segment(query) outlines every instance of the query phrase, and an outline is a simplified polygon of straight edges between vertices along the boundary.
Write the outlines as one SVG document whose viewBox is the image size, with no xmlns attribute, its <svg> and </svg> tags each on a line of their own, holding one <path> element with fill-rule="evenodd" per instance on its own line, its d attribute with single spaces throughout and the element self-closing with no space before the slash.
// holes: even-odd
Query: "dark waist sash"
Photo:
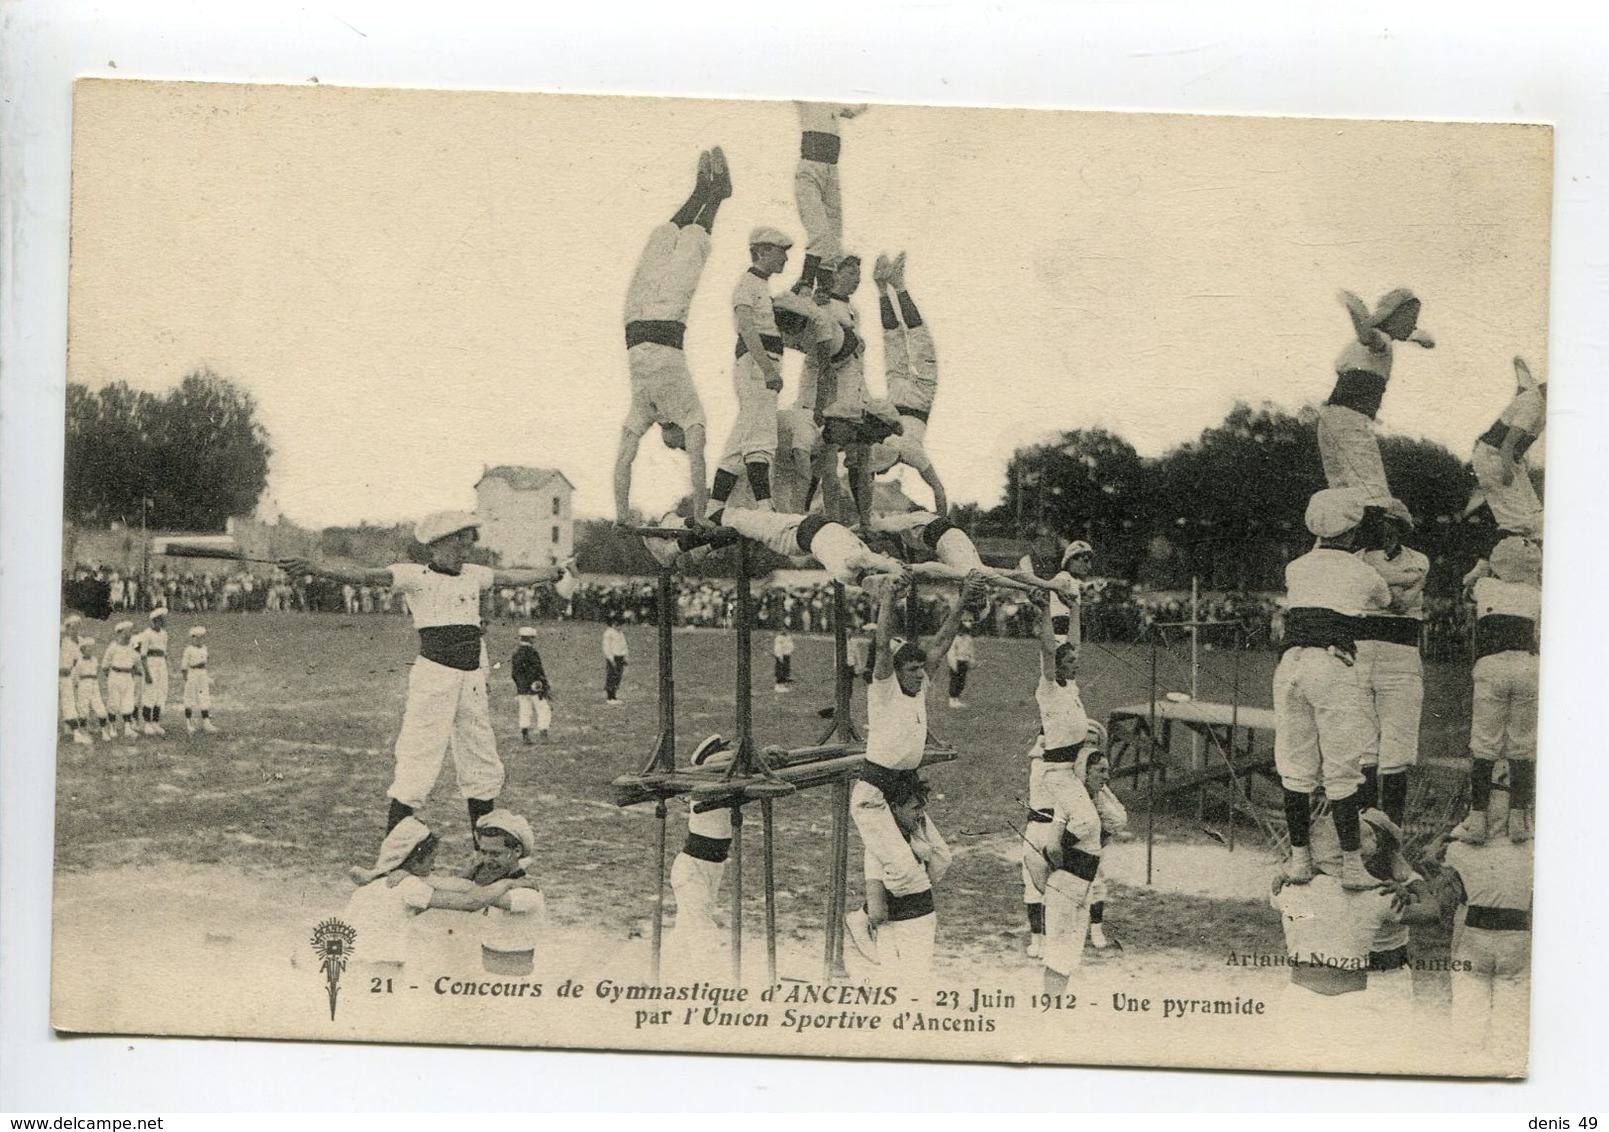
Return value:
<svg viewBox="0 0 1609 1132">
<path fill-rule="evenodd" d="M 925 423 L 929 422 L 929 410 L 915 408 L 915 407 L 896 405 L 896 412 L 902 416 L 907 416 Z"/>
<path fill-rule="evenodd" d="M 1053 820 L 1053 810 L 1049 808 L 1034 809 L 1030 811 L 1028 821 L 1032 823 L 1050 824 Z"/>
<path fill-rule="evenodd" d="M 861 765 L 859 773 L 860 779 L 884 794 L 885 798 L 892 792 L 897 784 L 903 781 L 918 778 L 917 770 L 896 770 L 865 760 Z"/>
<path fill-rule="evenodd" d="M 1523 910 L 1472 905 L 1467 910 L 1465 922 L 1466 927 L 1495 931 L 1531 931 L 1531 913 L 1527 910 Z"/>
<path fill-rule="evenodd" d="M 442 626 L 421 627 L 418 631 L 420 640 L 420 656 L 447 667 L 463 671 L 472 671 L 479 668 L 481 652 L 481 631 L 478 625 L 448 625 Z"/>
<path fill-rule="evenodd" d="M 135 670 L 131 667 L 122 667 L 112 666 L 108 671 L 125 674 L 131 674 Z"/>
<path fill-rule="evenodd" d="M 1373 420 L 1378 412 L 1388 380 L 1382 375 L 1367 370 L 1349 370 L 1337 374 L 1337 383 L 1325 404 L 1353 409 Z"/>
<path fill-rule="evenodd" d="M 1409 617 L 1372 615 L 1359 618 L 1355 636 L 1356 640 L 1378 641 L 1417 648 L 1420 642 L 1422 621 Z"/>
<path fill-rule="evenodd" d="M 1072 832 L 1064 830 L 1061 839 L 1063 862 L 1059 870 L 1068 872 L 1085 881 L 1093 882 L 1100 864 L 1100 856 L 1079 847 L 1078 838 Z"/>
<path fill-rule="evenodd" d="M 838 352 L 832 355 L 831 360 L 835 364 L 844 362 L 853 357 L 862 343 L 853 328 L 846 326 L 842 328 L 844 333 L 844 343 Z"/>
<path fill-rule="evenodd" d="M 774 307 L 773 314 L 779 330 L 784 337 L 790 334 L 797 336 L 802 335 L 809 324 L 809 320 L 802 312 L 786 307 Z M 794 348 L 802 350 L 802 345 Z"/>
<path fill-rule="evenodd" d="M 1291 980 L 1293 984 L 1322 995 L 1331 996 L 1366 990 L 1367 986 L 1367 971 L 1363 969 L 1342 968 L 1319 965 L 1298 964 L 1291 967 Z"/>
<path fill-rule="evenodd" d="M 1409 965 L 1408 947 L 1404 945 L 1397 948 L 1385 951 L 1371 951 L 1367 967 L 1370 972 L 1383 973 L 1398 970 Z"/>
<path fill-rule="evenodd" d="M 627 350 L 640 344 L 653 343 L 681 350 L 684 342 L 685 324 L 674 320 L 638 320 L 627 323 L 625 327 L 625 339 Z"/>
<path fill-rule="evenodd" d="M 780 358 L 785 348 L 784 340 L 780 335 L 762 334 L 761 338 L 762 344 L 769 355 Z M 750 352 L 745 341 L 739 336 L 735 349 L 735 357 L 740 359 Z"/>
<path fill-rule="evenodd" d="M 1361 619 L 1349 616 L 1330 609 L 1314 607 L 1296 607 L 1287 611 L 1285 633 L 1282 644 L 1281 653 L 1295 647 L 1336 648 L 1350 655 L 1356 655 L 1355 639 Z"/>
<path fill-rule="evenodd" d="M 1476 628 L 1475 654 L 1477 659 L 1503 652 L 1514 651 L 1530 653 L 1534 651 L 1535 637 L 1534 621 L 1526 617 L 1508 614 L 1491 614 L 1477 619 Z"/>
<path fill-rule="evenodd" d="M 163 658 L 167 655 L 164 650 L 157 650 L 153 649 L 147 651 L 144 655 L 148 658 Z"/>
<path fill-rule="evenodd" d="M 923 530 L 922 539 L 923 544 L 936 553 L 939 542 L 945 534 L 956 528 L 954 523 L 943 517 L 939 517 L 928 524 Z"/>
<path fill-rule="evenodd" d="M 1509 426 L 1499 419 L 1491 425 L 1489 429 L 1478 437 L 1478 442 L 1486 443 L 1495 449 L 1500 449 L 1509 432 Z"/>
<path fill-rule="evenodd" d="M 715 838 L 689 832 L 681 852 L 693 858 L 717 864 L 723 863 L 728 859 L 731 842 L 731 838 Z"/>
<path fill-rule="evenodd" d="M 803 131 L 801 141 L 801 159 L 835 165 L 839 159 L 841 147 L 841 137 L 836 134 L 817 131 Z"/>
<path fill-rule="evenodd" d="M 1478 442 L 1486 443 L 1492 448 L 1500 450 L 1511 431 L 1511 426 L 1502 421 L 1498 420 L 1478 438 Z M 1523 456 L 1537 437 L 1527 432 L 1520 431 L 1519 438 L 1515 443 L 1514 454 L 1517 457 Z"/>
<path fill-rule="evenodd" d="M 831 520 L 821 513 L 813 513 L 805 516 L 799 522 L 796 532 L 796 541 L 802 553 L 807 555 L 812 553 L 812 547 L 814 538 Z"/>
<path fill-rule="evenodd" d="M 888 918 L 890 922 L 908 921 L 934 914 L 935 908 L 931 888 L 924 891 L 903 896 L 897 896 L 891 893 L 887 895 Z"/>
<path fill-rule="evenodd" d="M 900 427 L 897 422 L 891 422 L 873 414 L 865 413 L 858 424 L 859 439 L 864 443 L 869 444 L 881 443 L 900 432 Z"/>
<path fill-rule="evenodd" d="M 1084 743 L 1080 741 L 1071 744 L 1045 749 L 1041 757 L 1048 763 L 1071 763 L 1076 761 L 1077 755 Z"/>
<path fill-rule="evenodd" d="M 193 664 L 189 666 L 189 670 L 192 671 L 205 670 L 207 666 L 204 662 L 203 664 Z"/>
</svg>

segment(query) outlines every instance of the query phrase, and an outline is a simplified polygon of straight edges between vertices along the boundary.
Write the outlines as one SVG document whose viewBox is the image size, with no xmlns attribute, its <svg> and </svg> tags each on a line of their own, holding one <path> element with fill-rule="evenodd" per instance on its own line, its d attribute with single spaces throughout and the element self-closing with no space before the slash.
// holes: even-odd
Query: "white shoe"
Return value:
<svg viewBox="0 0 1609 1132">
<path fill-rule="evenodd" d="M 1381 882 L 1375 879 L 1368 871 L 1362 859 L 1361 850 L 1343 852 L 1341 883 L 1343 889 L 1354 891 L 1363 891 L 1381 887 Z"/>
<path fill-rule="evenodd" d="M 1043 956 L 1044 935 L 1035 933 L 1030 935 L 1026 950 L 1027 957 L 1033 959 L 1041 959 Z"/>
<path fill-rule="evenodd" d="M 1487 813 L 1483 810 L 1472 810 L 1463 822 L 1452 830 L 1448 836 L 1450 840 L 1458 840 L 1477 845 L 1485 844 L 1488 837 Z"/>
<path fill-rule="evenodd" d="M 139 726 L 139 733 L 147 736 L 154 737 L 158 734 L 153 723 L 147 722 Z"/>
<path fill-rule="evenodd" d="M 142 734 L 141 729 L 132 723 L 128 723 L 124 725 L 123 734 L 125 738 L 136 739 Z"/>
<path fill-rule="evenodd" d="M 1294 884 L 1305 884 L 1311 882 L 1315 876 L 1312 852 L 1310 847 L 1293 847 L 1283 875 L 1284 882 Z"/>
<path fill-rule="evenodd" d="M 955 698 L 950 698 L 947 705 L 952 709 L 964 709 L 966 706 L 964 702 Z"/>
<path fill-rule="evenodd" d="M 203 719 L 200 724 L 200 728 L 203 732 L 210 733 L 217 733 L 219 729 L 216 726 L 210 719 Z"/>
<path fill-rule="evenodd" d="M 104 741 L 114 741 L 116 737 L 115 730 L 109 724 L 101 726 L 101 736 Z"/>
<path fill-rule="evenodd" d="M 186 719 L 186 725 L 187 731 L 192 735 L 196 733 L 198 729 L 193 720 Z"/>
<path fill-rule="evenodd" d="M 158 723 L 153 721 L 149 726 L 148 733 L 163 738 L 166 734 L 165 729 Z"/>
<path fill-rule="evenodd" d="M 87 746 L 94 746 L 94 739 L 84 730 L 74 730 L 72 733 L 72 740 L 75 744 Z"/>
</svg>

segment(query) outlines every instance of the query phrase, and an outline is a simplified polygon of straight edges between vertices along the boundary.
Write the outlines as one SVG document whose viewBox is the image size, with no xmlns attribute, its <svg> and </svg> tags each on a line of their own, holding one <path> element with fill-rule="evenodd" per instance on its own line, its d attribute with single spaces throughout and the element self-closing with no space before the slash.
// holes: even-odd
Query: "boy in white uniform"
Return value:
<svg viewBox="0 0 1609 1132">
<path fill-rule="evenodd" d="M 1474 692 L 1470 735 L 1471 769 L 1471 813 L 1454 835 L 1477 845 L 1485 842 L 1488 830 L 1486 812 L 1496 760 L 1507 760 L 1510 785 L 1508 828 L 1511 839 L 1523 840 L 1530 836 L 1530 810 L 1534 796 L 1539 677 L 1537 635 L 1541 599 L 1540 582 L 1541 552 L 1533 543 L 1514 535 L 1497 544 L 1490 556 L 1491 577 L 1478 578 L 1471 589 L 1476 608 L 1476 660 L 1473 671 Z"/>
<path fill-rule="evenodd" d="M 952 852 L 925 809 L 930 789 L 924 780 L 914 775 L 890 783 L 887 800 L 894 822 L 917 862 L 925 871 L 929 887 L 924 899 L 894 899 L 884 885 L 882 861 L 868 849 L 862 857 L 866 900 L 864 908 L 846 916 L 850 946 L 845 953 L 846 966 L 853 979 L 919 987 L 931 977 L 936 930 L 936 911 L 931 895 L 931 887 L 941 882 L 952 862 Z"/>
<path fill-rule="evenodd" d="M 1423 589 L 1430 565 L 1427 556 L 1403 544 L 1401 538 L 1414 527 L 1411 514 L 1401 500 L 1392 499 L 1387 509 L 1382 549 L 1362 551 L 1358 556 L 1381 576 L 1390 590 L 1390 610 L 1363 618 L 1356 639 L 1358 669 L 1363 676 L 1367 699 L 1376 724 L 1360 763 L 1366 781 L 1360 791 L 1360 808 L 1367 809 L 1378 806 L 1399 826 L 1405 822 L 1408 787 L 1407 768 L 1416 764 L 1423 698 L 1423 669 L 1419 649 L 1424 620 Z"/>
<path fill-rule="evenodd" d="M 74 675 L 80 655 L 78 632 L 81 619 L 75 614 L 65 619 L 61 630 L 58 671 L 59 708 L 62 722 L 76 745 L 93 745 L 93 740 L 83 726 L 84 722 L 79 713 Z"/>
<path fill-rule="evenodd" d="M 887 394 L 901 423 L 899 433 L 873 446 L 869 459 L 873 474 L 882 475 L 902 463 L 918 472 L 934 493 L 933 510 L 940 515 L 948 515 L 948 499 L 943 483 L 925 448 L 925 437 L 937 391 L 938 373 L 934 340 L 905 284 L 906 253 L 891 258 L 880 254 L 872 272 L 876 283 L 883 337 Z"/>
<path fill-rule="evenodd" d="M 181 655 L 181 668 L 184 680 L 183 697 L 186 726 L 189 733 L 194 734 L 198 729 L 207 733 L 216 733 L 218 729 L 210 719 L 211 696 L 208 647 L 205 642 L 206 628 L 198 625 L 189 630 L 189 642 Z M 198 712 L 199 725 L 195 717 Z"/>
<path fill-rule="evenodd" d="M 515 876 L 483 885 L 466 884 L 462 877 L 431 873 L 440 839 L 416 818 L 406 816 L 385 836 L 372 869 L 352 868 L 348 874 L 359 887 L 348 902 L 342 918 L 358 931 L 355 955 L 376 973 L 401 972 L 411 950 L 410 930 L 413 917 L 429 908 L 478 913 L 494 907 L 506 908 L 529 897 L 513 895 L 516 890 L 529 891 L 535 882 Z"/>
<path fill-rule="evenodd" d="M 381 568 L 318 564 L 297 557 L 281 561 L 281 568 L 294 577 L 314 575 L 357 584 L 384 585 L 406 597 L 420 638 L 420 654 L 411 669 L 402 725 L 395 745 L 396 771 L 389 789 L 388 830 L 422 806 L 434 786 L 449 749 L 472 825 L 493 809 L 505 778 L 488 712 L 486 679 L 489 666 L 481 634 L 481 594 L 494 586 L 532 586 L 563 581 L 568 573 L 563 566 L 496 570 L 466 562 L 482 523 L 470 513 L 442 512 L 425 517 L 415 528 L 415 538 L 429 549 L 430 565 L 403 563 Z"/>
<path fill-rule="evenodd" d="M 103 740 L 112 740 L 115 736 L 100 689 L 99 672 L 99 663 L 91 652 L 95 638 L 85 636 L 78 639 L 79 655 L 74 667 L 75 692 L 78 718 L 87 725 L 90 718 L 96 719 Z"/>
<path fill-rule="evenodd" d="M 706 508 L 704 411 L 683 352 L 687 314 L 710 249 L 713 226 L 720 203 L 731 196 L 732 187 L 724 153 L 717 147 L 700 155 L 694 191 L 670 221 L 653 229 L 628 289 L 624 314 L 627 354 L 631 375 L 632 404 L 623 425 L 614 474 L 617 522 L 628 521 L 632 468 L 642 436 L 657 423 L 666 447 L 687 451 L 695 519 L 702 519 Z"/>
<path fill-rule="evenodd" d="M 518 632 L 519 642 L 510 662 L 510 670 L 516 693 L 519 726 L 523 742 L 528 745 L 532 743 L 530 734 L 533 718 L 539 734 L 544 741 L 548 740 L 552 714 L 550 699 L 550 688 L 540 654 L 536 647 L 536 628 L 524 625 Z"/>
<path fill-rule="evenodd" d="M 913 640 L 892 648 L 896 585 L 885 585 L 879 595 L 873 676 L 867 694 L 866 752 L 860 775 L 851 792 L 851 815 L 865 849 L 868 879 L 875 877 L 888 897 L 884 909 L 867 907 L 869 927 L 874 933 L 882 926 L 881 915 L 889 921 L 922 921 L 931 935 L 933 905 L 929 872 L 891 812 L 889 794 L 905 798 L 924 756 L 927 738 L 927 698 L 929 687 L 959 628 L 965 604 L 980 583 L 970 577 L 954 607 L 926 647 Z M 914 938 L 908 943 L 911 956 L 919 963 L 923 944 Z M 931 939 L 925 945 L 928 966 L 931 960 Z"/>
<path fill-rule="evenodd" d="M 1044 909 L 1045 925 L 1043 985 L 1046 994 L 1061 994 L 1080 965 L 1103 851 L 1102 821 L 1093 799 L 1108 781 L 1109 769 L 1105 754 L 1088 741 L 1054 751 L 1047 746 L 1054 739 L 1047 734 L 1043 788 L 1053 813 L 1047 836 L 1050 845 L 1044 856 Z"/>
<path fill-rule="evenodd" d="M 1062 570 L 1053 581 L 1043 581 L 1028 570 L 1009 571 L 993 568 L 984 564 L 971 537 L 951 521 L 933 512 L 918 510 L 876 515 L 869 524 L 870 530 L 896 537 L 908 556 L 933 556 L 940 563 L 961 572 L 975 571 L 983 575 L 990 584 L 1026 592 L 1045 591 L 1052 595 L 1053 608 L 1058 605 L 1065 610 L 1063 599 L 1078 603 L 1078 583 L 1068 571 Z M 1088 547 L 1087 543 L 1075 543 L 1074 546 Z M 1064 640 L 1066 630 L 1064 626 L 1061 630 Z M 1082 568 L 1087 573 L 1087 562 Z"/>
<path fill-rule="evenodd" d="M 784 386 L 780 362 L 784 347 L 766 280 L 784 268 L 792 240 L 777 229 L 761 226 L 750 233 L 751 265 L 740 278 L 732 294 L 733 319 L 737 337 L 733 378 L 738 410 L 725 450 L 717 467 L 710 496 L 716 508 L 709 518 L 717 523 L 741 472 L 746 473 L 757 509 L 771 506 L 770 466 L 776 452 L 778 395 Z"/>
<path fill-rule="evenodd" d="M 613 615 L 607 623 L 602 636 L 601 649 L 606 666 L 605 675 L 605 703 L 611 706 L 618 706 L 622 704 L 618 694 L 629 659 L 629 644 L 620 626 L 618 615 Z"/>
<path fill-rule="evenodd" d="M 1497 1054 L 1523 1059 L 1530 988 L 1533 853 L 1530 841 L 1502 837 L 1505 819 L 1512 819 L 1507 807 L 1507 793 L 1500 784 L 1493 786 L 1487 811 L 1492 839 L 1480 844 L 1458 839 L 1446 845 L 1443 865 L 1455 874 L 1450 896 L 1461 912 L 1455 917 L 1452 956 L 1456 962 L 1451 976 L 1452 1018 L 1456 1033 Z"/>
<path fill-rule="evenodd" d="M 466 875 L 477 887 L 500 886 L 506 881 L 526 882 L 509 888 L 482 911 L 481 948 L 483 968 L 489 973 L 522 976 L 533 972 L 535 950 L 544 925 L 545 899 L 529 870 L 535 847 L 533 830 L 526 819 L 505 809 L 497 809 L 481 817 L 476 824 L 479 858 Z"/>
<path fill-rule="evenodd" d="M 1356 665 L 1356 637 L 1363 617 L 1387 612 L 1392 596 L 1385 580 L 1354 554 L 1368 496 L 1359 488 L 1328 488 L 1315 493 L 1306 510 L 1306 526 L 1318 539 L 1314 549 L 1286 565 L 1287 611 L 1281 658 L 1274 676 L 1275 761 L 1284 789 L 1284 807 L 1292 854 L 1286 880 L 1300 884 L 1313 878 L 1313 857 L 1309 841 L 1311 796 L 1321 784 L 1332 806 L 1343 853 L 1342 884 L 1348 888 L 1366 888 L 1372 885 L 1361 857 L 1358 788 L 1364 781 L 1360 762 L 1376 731 L 1363 674 Z"/>
<path fill-rule="evenodd" d="M 954 710 L 966 707 L 961 698 L 964 693 L 969 673 L 977 661 L 971 623 L 964 620 L 952 645 L 945 658 L 950 671 L 948 706 Z"/>
<path fill-rule="evenodd" d="M 1355 335 L 1335 362 L 1336 384 L 1318 414 L 1317 437 L 1327 485 L 1332 488 L 1355 487 L 1361 489 L 1371 510 L 1370 525 L 1364 536 L 1365 549 L 1376 545 L 1375 515 L 1382 515 L 1391 497 L 1375 431 L 1375 421 L 1392 369 L 1394 341 L 1412 341 L 1425 348 L 1434 348 L 1434 338 L 1416 326 L 1421 304 L 1409 289 L 1397 289 L 1386 294 L 1372 313 L 1357 295 L 1343 290 L 1339 296 L 1352 321 Z"/>
<path fill-rule="evenodd" d="M 1464 513 L 1470 514 L 1483 503 L 1490 507 L 1501 537 L 1517 535 L 1539 540 L 1542 535 L 1542 506 L 1532 482 L 1526 453 L 1545 428 L 1546 382 L 1534 379 L 1523 357 L 1513 358 L 1518 383 L 1515 395 L 1494 424 L 1476 440 L 1471 461 L 1479 484 Z"/>
<path fill-rule="evenodd" d="M 698 813 L 689 799 L 686 840 L 671 864 L 670 879 L 677 914 L 669 938 L 671 952 L 695 970 L 713 968 L 712 958 L 722 946 L 721 928 L 714 913 L 719 906 L 718 896 L 732 839 L 732 808 L 721 806 Z M 710 770 L 730 764 L 732 745 L 717 734 L 702 740 L 691 756 L 692 767 Z"/>
<path fill-rule="evenodd" d="M 1370 984 L 1368 961 L 1375 941 L 1387 926 L 1401 919 L 1395 894 L 1371 876 L 1369 888 L 1357 889 L 1343 884 L 1338 874 L 1343 867 L 1332 850 L 1318 853 L 1319 871 L 1307 881 L 1295 884 L 1283 875 L 1275 877 L 1270 904 L 1281 913 L 1287 954 L 1296 958 L 1290 965 L 1290 981 L 1284 998 L 1290 1014 L 1283 1040 L 1320 1045 L 1341 1039 L 1366 1040 L 1376 1031 L 1362 1028 L 1378 1024 L 1379 998 L 1365 994 Z M 1335 844 L 1328 817 L 1312 820 L 1311 833 L 1314 844 L 1324 850 Z M 1377 850 L 1373 828 L 1365 822 L 1361 832 L 1363 851 L 1372 859 Z"/>
<path fill-rule="evenodd" d="M 137 701 L 136 674 L 141 669 L 139 655 L 132 643 L 133 622 L 125 620 L 114 625 L 114 641 L 107 646 L 101 661 L 101 666 L 106 676 L 106 704 L 112 720 L 122 719 L 125 738 L 137 738 L 141 733 L 134 722 Z"/>
<path fill-rule="evenodd" d="M 808 236 L 802 274 L 793 289 L 798 293 L 814 288 L 818 282 L 818 270 L 822 262 L 842 254 L 843 220 L 838 168 L 841 145 L 838 120 L 849 120 L 865 112 L 866 105 L 845 105 L 800 101 L 796 103 L 802 133 L 800 158 L 795 175 L 795 195 L 801 222 Z"/>
<path fill-rule="evenodd" d="M 168 633 L 166 628 L 167 608 L 159 606 L 149 612 L 150 625 L 133 640 L 140 657 L 143 670 L 143 680 L 140 685 L 140 712 L 144 733 L 151 736 L 163 736 L 165 732 L 161 725 L 161 715 L 169 694 Z"/>
<path fill-rule="evenodd" d="M 1006 573 L 1008 578 L 1051 592 L 1049 609 L 1056 640 L 1070 642 L 1076 647 L 1082 646 L 1081 609 L 1082 581 L 1093 572 L 1094 550 L 1089 542 L 1075 539 L 1066 545 L 1059 556 L 1059 564 L 1053 559 L 1043 564 L 1052 575 L 1048 582 L 1039 576 L 1041 564 L 1032 553 L 1022 555 L 1016 574 Z"/>
<path fill-rule="evenodd" d="M 776 632 L 773 642 L 773 653 L 775 664 L 775 678 L 774 693 L 788 692 L 793 681 L 792 668 L 792 660 L 795 650 L 795 644 L 791 633 L 784 624 Z"/>
</svg>

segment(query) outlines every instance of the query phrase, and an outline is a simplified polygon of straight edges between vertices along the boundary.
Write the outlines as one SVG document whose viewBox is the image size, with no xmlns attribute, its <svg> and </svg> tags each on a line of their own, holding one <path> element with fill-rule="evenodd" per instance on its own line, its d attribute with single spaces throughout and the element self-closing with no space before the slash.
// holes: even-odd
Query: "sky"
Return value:
<svg viewBox="0 0 1609 1132">
<path fill-rule="evenodd" d="M 758 223 L 779 226 L 799 241 L 777 288 L 795 278 L 804 237 L 792 195 L 799 131 L 792 103 L 140 82 L 81 82 L 75 96 L 69 378 L 95 388 L 116 380 L 160 392 L 204 365 L 251 391 L 275 448 L 265 509 L 308 526 L 412 520 L 434 509 L 473 506 L 473 485 L 486 464 L 558 466 L 576 486 L 577 515 L 610 515 L 613 454 L 630 392 L 620 324 L 625 290 L 646 237 L 688 194 L 699 149 L 723 145 L 735 179 L 689 319 L 687 357 L 708 414 L 713 466 L 733 417 L 731 289 L 747 265 L 747 232 Z M 1515 353 L 1544 375 L 1552 136 L 1545 127 L 881 106 L 843 126 L 845 246 L 866 256 L 906 249 L 909 286 L 936 338 L 941 383 L 927 442 L 954 502 L 999 503 L 1012 450 L 1071 428 L 1106 427 L 1153 457 L 1219 423 L 1237 399 L 1294 409 L 1326 397 L 1351 326 L 1335 292 L 1345 286 L 1371 301 L 1397 285 L 1415 289 L 1437 349 L 1400 346 L 1381 429 L 1438 440 L 1462 456 L 1512 394 Z M 632 502 L 652 514 L 686 492 L 685 461 L 648 437 L 639 458 Z M 882 351 L 870 272 L 856 300 L 868 330 L 867 374 L 880 391 Z"/>
</svg>

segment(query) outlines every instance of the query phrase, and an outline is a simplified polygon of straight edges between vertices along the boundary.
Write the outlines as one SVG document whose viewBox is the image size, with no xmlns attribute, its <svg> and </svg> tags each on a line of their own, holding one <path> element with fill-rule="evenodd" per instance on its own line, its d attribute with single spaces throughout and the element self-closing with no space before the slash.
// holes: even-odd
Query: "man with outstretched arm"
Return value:
<svg viewBox="0 0 1609 1132">
<path fill-rule="evenodd" d="M 420 653 L 410 671 L 404 716 L 395 747 L 395 775 L 389 789 L 388 831 L 424 805 L 450 749 L 460 791 L 466 802 L 473 834 L 477 820 L 493 810 L 505 777 L 489 716 L 487 696 L 488 661 L 481 634 L 480 595 L 494 586 L 529 586 L 565 582 L 568 572 L 563 566 L 496 569 L 467 562 L 482 522 L 470 513 L 449 511 L 428 515 L 415 528 L 415 538 L 428 548 L 429 564 L 401 563 L 379 569 L 347 564 L 317 564 L 302 558 L 286 558 L 278 564 L 292 577 L 318 576 L 355 585 L 383 585 L 406 596 L 420 640 Z"/>
</svg>

